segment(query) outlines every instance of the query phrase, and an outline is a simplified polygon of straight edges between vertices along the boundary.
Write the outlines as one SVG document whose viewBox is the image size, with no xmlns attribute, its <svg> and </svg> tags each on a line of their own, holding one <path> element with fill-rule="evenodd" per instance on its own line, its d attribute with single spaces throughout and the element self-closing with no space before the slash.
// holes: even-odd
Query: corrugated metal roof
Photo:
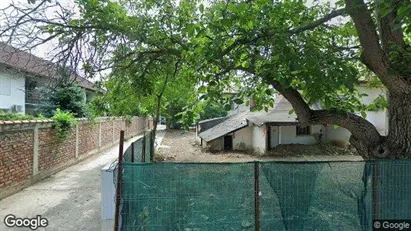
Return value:
<svg viewBox="0 0 411 231">
<path fill-rule="evenodd" d="M 275 108 L 268 112 L 245 112 L 228 117 L 228 119 L 213 127 L 199 134 L 201 138 L 208 142 L 230 133 L 247 126 L 249 121 L 258 126 L 261 126 L 266 123 L 298 123 L 297 116 L 294 112 L 290 114 L 290 110 L 293 110 L 291 103 L 282 96 L 278 96 L 274 107 Z M 312 105 L 312 109 L 319 109 L 319 105 Z"/>
<path fill-rule="evenodd" d="M 198 122 L 198 124 L 203 124 L 204 123 L 213 121 L 218 120 L 225 118 L 227 117 L 215 117 L 217 118 L 213 118 L 204 120 Z"/>
<path fill-rule="evenodd" d="M 243 112 L 245 113 L 241 113 L 228 117 L 228 119 L 221 123 L 205 131 L 200 133 L 199 136 L 207 142 L 211 141 L 225 135 L 242 128 L 248 126 L 248 124 L 246 118 L 253 113 L 249 112 Z"/>
</svg>

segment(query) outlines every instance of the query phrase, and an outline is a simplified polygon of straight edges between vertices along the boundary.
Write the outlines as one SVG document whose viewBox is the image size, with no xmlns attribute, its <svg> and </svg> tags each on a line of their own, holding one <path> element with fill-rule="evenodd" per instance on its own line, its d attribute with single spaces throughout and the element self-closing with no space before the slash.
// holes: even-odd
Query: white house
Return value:
<svg viewBox="0 0 411 231">
<path fill-rule="evenodd" d="M 58 81 L 57 66 L 54 64 L 31 54 L 14 48 L 4 43 L 0 42 L 0 110 L 4 112 L 23 113 L 29 114 L 34 112 L 39 103 L 39 95 L 38 88 L 53 84 Z M 83 89 L 87 103 L 98 92 L 93 83 L 86 79 L 75 74 L 72 74 L 71 78 Z"/>
<path fill-rule="evenodd" d="M 0 110 L 10 111 L 17 112 L 25 112 L 25 76 L 20 73 L 15 72 L 7 70 L 6 66 L 0 66 Z"/>
<path fill-rule="evenodd" d="M 207 147 L 212 151 L 235 150 L 239 150 L 243 151 L 250 150 L 256 153 L 264 153 L 273 148 L 281 144 L 314 144 L 320 142 L 326 143 L 336 141 L 348 144 L 349 142 L 350 132 L 342 127 L 336 128 L 332 125 L 316 125 L 304 127 L 300 126 L 295 113 L 290 113 L 292 106 L 285 98 L 277 95 L 274 108 L 268 112 L 233 112 L 225 119 L 211 120 L 199 123 L 198 132 L 198 139 L 203 147 Z M 379 132 L 383 135 L 387 134 L 387 114 L 385 110 L 368 112 L 366 119 L 375 125 Z M 385 91 L 377 88 L 367 88 L 364 84 L 359 86 L 359 91 L 368 95 L 360 100 L 365 104 L 369 104 L 380 95 L 385 95 Z M 312 105 L 311 109 L 321 109 L 320 105 Z"/>
</svg>

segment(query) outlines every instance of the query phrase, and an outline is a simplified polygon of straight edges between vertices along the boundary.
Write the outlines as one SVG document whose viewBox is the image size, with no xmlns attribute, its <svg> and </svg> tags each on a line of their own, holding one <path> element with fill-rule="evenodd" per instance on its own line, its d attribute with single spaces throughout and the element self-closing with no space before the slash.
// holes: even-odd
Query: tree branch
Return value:
<svg viewBox="0 0 411 231">
<path fill-rule="evenodd" d="M 272 86 L 286 98 L 291 104 L 296 113 L 299 120 L 303 125 L 322 124 L 320 125 L 328 124 L 337 125 L 347 129 L 351 132 L 350 141 L 357 149 L 364 158 L 369 158 L 371 152 L 373 156 L 377 156 L 380 143 L 382 138 L 374 125 L 367 120 L 361 117 L 351 113 L 339 113 L 328 110 L 314 110 L 310 109 L 308 104 L 304 100 L 301 95 L 297 90 L 290 88 L 285 88 L 274 81 L 273 80 Z"/>
<path fill-rule="evenodd" d="M 381 36 L 382 44 L 384 51 L 388 52 L 391 46 L 390 43 L 393 43 L 397 45 L 401 48 L 405 46 L 404 36 L 401 27 L 401 22 L 398 18 L 398 9 L 402 2 L 398 0 L 389 0 L 390 6 L 390 11 L 384 15 L 379 15 L 381 4 L 376 3 L 376 10 L 379 23 L 379 29 Z"/>
<path fill-rule="evenodd" d="M 366 158 L 369 158 L 368 154 L 373 153 L 374 157 L 378 155 L 379 146 L 383 138 L 379 133 L 374 125 L 367 120 L 361 117 L 351 113 L 340 113 L 329 110 L 312 110 L 299 92 L 295 89 L 289 86 L 283 86 L 277 80 L 272 79 L 267 82 L 271 85 L 290 102 L 297 115 L 299 122 L 305 125 L 309 125 L 318 124 L 322 125 L 327 124 L 337 125 L 345 128 L 351 132 L 350 142 L 360 151 L 362 156 Z M 245 71 L 255 75 L 256 74 L 254 68 L 246 68 L 248 69 L 241 68 L 242 71 Z"/>
<path fill-rule="evenodd" d="M 386 56 L 380 45 L 380 41 L 378 36 L 377 31 L 369 10 L 363 0 L 345 0 L 347 11 L 353 20 L 359 37 L 360 43 L 363 49 L 362 58 L 362 62 L 377 75 L 386 87 L 393 93 L 411 93 L 411 86 L 403 79 L 392 73 Z"/>
<path fill-rule="evenodd" d="M 270 83 L 273 87 L 285 97 L 292 105 L 298 117 L 299 121 L 300 122 L 304 124 L 309 124 L 311 115 L 311 110 L 301 95 L 298 91 L 290 87 L 285 87 L 283 86 L 278 82 L 274 80 L 271 80 Z"/>
<path fill-rule="evenodd" d="M 309 24 L 290 30 L 290 33 L 296 34 L 294 33 L 300 33 L 304 31 L 316 29 L 315 28 L 322 25 L 326 22 L 336 17 L 344 15 L 346 13 L 346 9 L 342 8 L 342 9 L 335 10 L 324 16 L 314 21 Z"/>
</svg>

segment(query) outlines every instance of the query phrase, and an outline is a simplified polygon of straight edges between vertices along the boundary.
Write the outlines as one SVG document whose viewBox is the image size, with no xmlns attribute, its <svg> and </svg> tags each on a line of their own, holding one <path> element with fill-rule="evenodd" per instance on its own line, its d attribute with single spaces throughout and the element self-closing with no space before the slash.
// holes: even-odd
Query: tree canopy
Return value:
<svg viewBox="0 0 411 231">
<path fill-rule="evenodd" d="M 378 0 L 373 1 L 353 0 L 340 0 L 333 4 L 323 1 L 308 2 L 300 0 L 260 0 L 246 1 L 214 0 L 205 2 L 188 0 L 175 1 L 171 0 L 76 0 L 78 13 L 66 9 L 54 0 L 36 0 L 25 6 L 11 5 L 4 13 L 7 22 L 2 28 L 0 35 L 15 43 L 20 36 L 27 36 L 28 42 L 16 42 L 22 47 L 30 48 L 58 39 L 58 45 L 51 59 L 81 70 L 92 76 L 102 70 L 112 69 L 115 77 L 136 76 L 133 82 L 118 80 L 119 91 L 133 91 L 127 89 L 133 84 L 139 84 L 143 93 L 149 94 L 157 85 L 152 83 L 160 76 L 165 77 L 173 73 L 183 76 L 184 81 L 190 79 L 200 86 L 197 92 L 207 99 L 229 100 L 222 97 L 223 90 L 235 85 L 239 92 L 234 100 L 241 101 L 252 97 L 261 109 L 273 106 L 273 88 L 291 102 L 301 124 L 334 124 L 347 128 L 352 134 L 350 141 L 365 158 L 411 156 L 411 119 L 406 118 L 411 112 L 411 2 L 407 0 Z M 370 106 L 362 104 L 359 99 L 362 95 L 355 89 L 359 82 L 365 79 L 388 90 L 388 103 L 381 99 L 373 105 L 389 105 L 390 123 L 390 132 L 388 136 L 382 136 L 371 123 L 355 113 L 368 110 Z M 321 101 L 323 110 L 311 110 L 308 105 Z M 54 14 L 47 13 L 50 8 L 56 9 Z"/>
</svg>

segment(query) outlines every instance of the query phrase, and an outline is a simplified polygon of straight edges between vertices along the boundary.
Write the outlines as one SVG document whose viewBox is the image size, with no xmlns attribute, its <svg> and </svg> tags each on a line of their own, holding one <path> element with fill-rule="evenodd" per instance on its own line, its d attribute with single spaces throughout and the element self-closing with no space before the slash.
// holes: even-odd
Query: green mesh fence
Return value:
<svg viewBox="0 0 411 231">
<path fill-rule="evenodd" d="M 411 219 L 411 160 L 405 161 L 335 162 L 273 162 L 222 164 L 188 163 L 160 163 L 144 164 L 128 163 L 124 164 L 122 191 L 121 230 L 254 230 L 258 223 L 260 230 L 371 230 L 375 219 Z M 260 191 L 254 190 L 257 184 Z M 260 206 L 254 206 L 257 200 Z"/>
<path fill-rule="evenodd" d="M 124 162 L 131 162 L 132 158 L 132 151 L 131 146 L 124 152 L 123 157 L 124 155 Z"/>
<path fill-rule="evenodd" d="M 346 162 L 340 163 L 331 162 L 329 163 L 261 163 L 261 178 L 260 182 L 262 195 L 261 198 L 262 230 L 366 230 L 371 221 L 366 215 L 368 214 L 362 208 L 371 205 L 371 196 L 362 194 L 372 185 L 362 182 L 362 174 L 364 167 L 364 162 Z"/>
<path fill-rule="evenodd" d="M 380 161 L 369 164 L 370 174 L 374 180 L 373 181 L 375 192 L 373 196 L 374 198 L 374 216 L 378 219 L 411 219 L 411 160 L 402 160 L 392 161 L 386 160 L 384 161 Z"/>
<path fill-rule="evenodd" d="M 208 165 L 200 164 L 156 164 L 138 165 L 124 164 L 123 191 L 122 196 L 123 202 L 121 214 L 122 218 L 122 230 L 243 230 L 253 230 L 254 222 L 254 199 L 248 195 L 253 195 L 254 186 L 253 166 L 248 164 L 225 165 L 213 164 Z M 237 177 L 242 180 L 235 180 Z"/>
<path fill-rule="evenodd" d="M 150 155 L 151 147 L 150 149 L 151 136 L 151 132 L 147 132 L 144 136 L 140 138 L 135 141 L 128 147 L 124 153 L 124 161 L 125 163 L 132 162 L 133 158 L 132 157 L 134 154 L 134 162 L 143 162 L 142 155 L 144 154 L 145 158 L 145 162 L 150 162 Z"/>
</svg>

